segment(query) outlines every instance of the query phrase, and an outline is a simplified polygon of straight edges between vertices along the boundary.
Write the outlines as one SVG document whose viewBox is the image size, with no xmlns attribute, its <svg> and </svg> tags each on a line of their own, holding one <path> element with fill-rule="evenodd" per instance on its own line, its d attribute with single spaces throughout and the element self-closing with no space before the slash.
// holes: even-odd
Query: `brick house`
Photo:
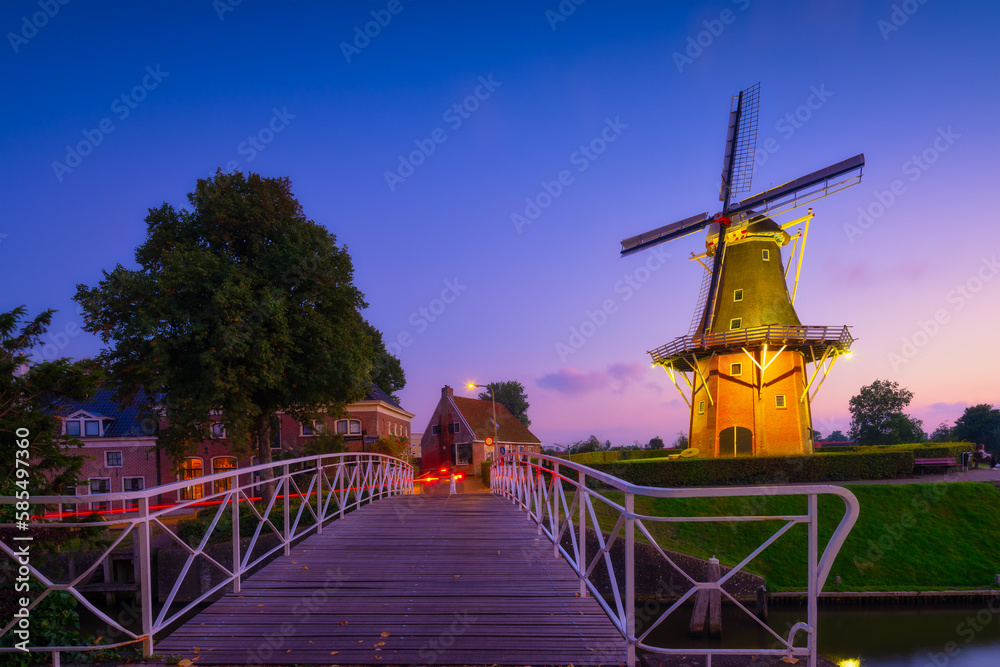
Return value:
<svg viewBox="0 0 1000 667">
<path fill-rule="evenodd" d="M 112 503 L 93 498 L 102 494 L 133 491 L 253 465 L 257 458 L 248 454 L 236 455 L 221 423 L 213 424 L 213 438 L 199 443 L 176 467 L 166 453 L 155 448 L 158 427 L 166 425 L 143 415 L 146 398 L 138 398 L 130 405 L 122 407 L 113 398 L 111 389 L 101 388 L 85 403 L 64 403 L 59 417 L 63 434 L 76 437 L 85 444 L 82 449 L 73 451 L 88 457 L 82 468 L 76 494 L 82 498 L 75 506 L 63 506 L 62 512 L 77 511 L 123 512 L 132 509 L 117 501 Z M 393 436 L 408 441 L 413 414 L 406 411 L 380 388 L 373 386 L 363 399 L 346 407 L 346 416 L 334 419 L 328 415 L 309 424 L 300 423 L 289 415 L 280 414 L 272 432 L 272 456 L 282 453 L 299 454 L 312 438 L 326 430 L 343 434 L 350 451 L 361 451 L 379 438 Z M 195 499 L 224 489 L 225 482 L 217 482 L 215 490 L 204 484 L 195 484 L 180 491 L 157 496 L 156 504 L 169 504 L 180 500 Z"/>
<path fill-rule="evenodd" d="M 496 424 L 493 420 L 493 401 L 453 396 L 453 388 L 446 385 L 442 390 L 441 398 L 425 429 L 421 440 L 422 466 L 425 471 L 446 465 L 453 465 L 467 475 L 480 475 L 482 462 L 492 460 L 496 456 L 514 451 L 540 453 L 542 442 L 502 405 L 496 403 Z M 486 437 L 494 438 L 494 432 L 496 441 L 492 446 L 486 445 Z"/>
</svg>

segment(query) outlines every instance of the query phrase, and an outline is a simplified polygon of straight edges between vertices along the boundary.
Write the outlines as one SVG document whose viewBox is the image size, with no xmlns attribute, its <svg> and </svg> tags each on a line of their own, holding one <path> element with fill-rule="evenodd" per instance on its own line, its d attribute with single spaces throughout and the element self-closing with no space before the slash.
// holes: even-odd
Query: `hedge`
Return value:
<svg viewBox="0 0 1000 667">
<path fill-rule="evenodd" d="M 957 461 L 963 452 L 973 451 L 975 447 L 972 443 L 962 442 L 950 442 L 946 443 L 930 442 L 924 443 L 917 443 L 877 446 L 842 446 L 822 447 L 822 443 L 816 443 L 821 446 L 815 448 L 815 453 L 829 454 L 850 452 L 861 453 L 912 451 L 917 458 L 938 458 L 952 455 Z"/>
<path fill-rule="evenodd" d="M 664 458 L 671 454 L 678 454 L 683 450 L 677 449 L 635 450 L 613 449 L 568 455 L 560 457 L 588 466 L 597 463 L 611 463 L 621 460 L 633 460 L 655 458 Z"/>
<path fill-rule="evenodd" d="M 635 484 L 658 487 L 774 484 L 800 482 L 835 482 L 870 479 L 889 479 L 911 475 L 914 467 L 914 456 L 912 451 L 888 452 L 833 453 L 823 456 L 765 457 L 745 457 L 716 459 L 638 460 L 590 464 L 594 468 Z"/>
</svg>

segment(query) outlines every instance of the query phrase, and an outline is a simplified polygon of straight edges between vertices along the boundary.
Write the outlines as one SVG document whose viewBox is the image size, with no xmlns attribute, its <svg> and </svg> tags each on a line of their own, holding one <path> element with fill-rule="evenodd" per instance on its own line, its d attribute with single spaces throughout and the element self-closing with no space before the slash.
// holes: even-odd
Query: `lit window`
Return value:
<svg viewBox="0 0 1000 667">
<path fill-rule="evenodd" d="M 736 289 L 734 292 L 734 302 L 739 302 L 743 300 L 744 290 L 742 289 Z"/>
<path fill-rule="evenodd" d="M 235 457 L 218 457 L 212 460 L 212 474 L 234 470 L 238 467 Z M 219 493 L 231 490 L 232 486 L 232 477 L 213 481 L 213 493 Z"/>
<path fill-rule="evenodd" d="M 776 403 L 776 407 L 780 409 L 786 408 L 786 399 L 785 395 L 776 395 L 775 397 Z"/>
<path fill-rule="evenodd" d="M 705 412 L 705 402 L 703 401 L 699 401 L 698 406 L 698 414 L 704 414 Z"/>
<path fill-rule="evenodd" d="M 730 322 L 730 330 L 737 330 L 741 328 L 742 320 L 741 318 L 733 318 Z"/>
<path fill-rule="evenodd" d="M 105 457 L 106 461 L 105 463 L 106 467 L 122 467 L 122 451 L 109 451 L 105 453 Z"/>
<path fill-rule="evenodd" d="M 131 492 L 142 491 L 144 488 L 144 477 L 127 477 L 123 479 L 123 492 Z M 133 500 L 128 500 L 124 501 L 124 509 L 127 511 L 133 511 L 138 510 L 139 501 L 137 499 Z"/>
<path fill-rule="evenodd" d="M 740 376 L 742 373 L 742 363 L 732 363 L 731 366 L 731 376 Z"/>
<path fill-rule="evenodd" d="M 765 261 L 769 261 L 769 250 L 767 249 L 763 249 L 762 252 L 762 260 Z"/>
<path fill-rule="evenodd" d="M 214 438 L 225 438 L 226 434 L 225 425 L 217 422 L 212 424 L 212 434 Z"/>
<path fill-rule="evenodd" d="M 189 457 L 183 460 L 179 476 L 179 480 L 186 480 L 195 479 L 202 476 L 203 468 L 203 463 L 201 459 L 196 457 Z M 179 500 L 189 500 L 198 499 L 203 496 L 203 487 L 200 483 L 191 486 L 183 488 L 179 491 Z"/>
</svg>

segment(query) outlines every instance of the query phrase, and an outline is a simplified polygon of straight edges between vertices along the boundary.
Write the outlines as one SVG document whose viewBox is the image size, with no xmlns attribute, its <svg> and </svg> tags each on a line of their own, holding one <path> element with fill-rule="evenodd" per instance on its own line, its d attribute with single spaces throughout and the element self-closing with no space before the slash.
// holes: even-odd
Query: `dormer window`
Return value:
<svg viewBox="0 0 1000 667">
<path fill-rule="evenodd" d="M 101 420 L 97 416 L 84 412 L 77 412 L 64 420 L 64 433 L 68 436 L 100 437 L 104 434 Z"/>
</svg>

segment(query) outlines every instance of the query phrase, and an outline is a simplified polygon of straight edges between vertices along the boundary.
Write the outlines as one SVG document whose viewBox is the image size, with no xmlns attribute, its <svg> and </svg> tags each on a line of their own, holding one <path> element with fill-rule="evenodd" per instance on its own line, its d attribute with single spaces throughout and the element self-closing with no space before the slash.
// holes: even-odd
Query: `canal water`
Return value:
<svg viewBox="0 0 1000 667">
<path fill-rule="evenodd" d="M 1000 597 L 981 604 L 909 606 L 875 605 L 869 607 L 853 606 L 820 606 L 819 652 L 842 667 L 1000 667 Z M 652 645 L 690 648 L 776 648 L 774 637 L 735 607 L 723 606 L 723 637 L 716 639 L 697 639 L 688 637 L 687 628 L 690 618 L 690 607 L 682 608 L 654 630 L 646 641 Z M 787 636 L 787 629 L 796 622 L 805 620 L 804 606 L 771 606 L 768 624 L 778 635 Z M 637 605 L 639 627 L 655 618 L 652 606 L 644 616 L 641 604 Z M 798 644 L 804 643 L 804 634 L 800 632 Z"/>
</svg>

